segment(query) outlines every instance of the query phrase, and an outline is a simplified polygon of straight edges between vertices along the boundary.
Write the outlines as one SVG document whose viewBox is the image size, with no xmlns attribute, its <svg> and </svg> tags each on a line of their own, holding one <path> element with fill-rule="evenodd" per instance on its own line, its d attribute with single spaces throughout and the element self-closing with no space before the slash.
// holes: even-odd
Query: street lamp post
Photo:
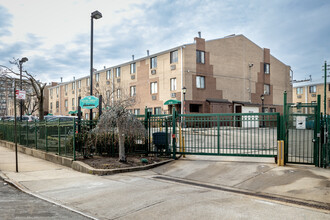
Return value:
<svg viewBox="0 0 330 220">
<path fill-rule="evenodd" d="M 186 101 L 185 97 L 186 93 L 186 87 L 184 87 L 182 88 L 183 98 L 184 98 L 183 101 L 183 114 L 186 114 L 186 106 L 184 105 L 186 105 L 185 101 Z M 185 125 L 185 121 L 184 123 L 184 127 L 187 127 Z"/>
<path fill-rule="evenodd" d="M 98 19 L 102 18 L 102 14 L 98 11 L 97 10 L 91 13 L 91 44 L 90 49 L 91 47 L 90 60 L 90 94 L 92 97 L 93 93 L 93 19 Z M 94 120 L 93 119 L 93 112 L 91 108 L 90 113 L 90 121 Z"/>
<path fill-rule="evenodd" d="M 263 93 L 260 97 L 262 102 L 262 113 L 264 113 L 264 95 Z M 262 123 L 262 127 L 264 127 L 264 116 L 263 114 Z"/>
<path fill-rule="evenodd" d="M 28 58 L 24 57 L 20 60 L 19 60 L 20 76 L 20 90 L 22 90 L 22 65 L 23 63 L 28 61 Z M 20 103 L 20 121 L 22 121 L 23 107 L 23 101 L 21 98 Z"/>
</svg>

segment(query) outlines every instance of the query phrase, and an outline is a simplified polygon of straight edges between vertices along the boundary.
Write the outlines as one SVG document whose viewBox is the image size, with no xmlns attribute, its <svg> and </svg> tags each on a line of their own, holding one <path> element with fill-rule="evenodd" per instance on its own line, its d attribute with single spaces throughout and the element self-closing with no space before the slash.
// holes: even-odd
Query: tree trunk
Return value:
<svg viewBox="0 0 330 220">
<path fill-rule="evenodd" d="M 44 110 L 43 106 L 44 102 L 44 98 L 43 95 L 39 96 L 41 97 L 38 97 L 39 107 L 38 106 L 39 110 L 39 119 L 41 122 L 44 118 Z M 44 93 L 40 93 L 42 94 Z"/>
<path fill-rule="evenodd" d="M 125 140 L 125 136 L 123 132 L 122 133 L 120 129 L 118 129 L 118 134 L 119 138 L 118 136 L 119 142 L 119 161 L 122 162 L 126 162 L 125 147 L 125 143 L 124 145 Z"/>
</svg>

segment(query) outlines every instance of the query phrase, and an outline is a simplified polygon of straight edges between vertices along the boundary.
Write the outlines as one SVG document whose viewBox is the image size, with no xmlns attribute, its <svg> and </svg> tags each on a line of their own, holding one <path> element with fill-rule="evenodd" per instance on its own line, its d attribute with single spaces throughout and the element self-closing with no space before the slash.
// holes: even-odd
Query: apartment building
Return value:
<svg viewBox="0 0 330 220">
<path fill-rule="evenodd" d="M 293 82 L 293 103 L 316 103 L 317 101 L 317 95 L 321 95 L 321 112 L 325 111 L 324 110 L 324 78 L 321 79 L 311 80 L 305 80 L 297 82 Z M 326 84 L 326 89 L 327 99 L 326 103 L 327 107 L 327 112 L 329 112 L 330 110 L 330 77 L 328 77 L 327 80 L 328 84 Z"/>
<path fill-rule="evenodd" d="M 287 91 L 290 103 L 292 95 L 292 87 L 290 83 L 290 67 L 280 61 L 270 54 L 270 49 L 261 48 L 243 35 L 232 35 L 227 37 L 206 41 L 200 36 L 195 38 L 193 43 L 183 45 L 153 54 L 147 52 L 147 56 L 121 64 L 101 70 L 95 71 L 93 75 L 93 94 L 98 97 L 101 93 L 104 101 L 109 103 L 127 96 L 136 96 L 136 104 L 130 110 L 136 114 L 144 114 L 145 107 L 154 114 L 165 113 L 171 113 L 173 106 L 178 112 L 193 113 L 270 112 L 281 112 L 283 103 L 283 92 Z M 88 96 L 90 89 L 90 83 L 89 76 L 69 81 L 50 88 L 49 97 L 49 112 L 55 115 L 68 115 L 77 111 L 78 98 Z M 89 110 L 83 110 L 83 117 L 88 118 Z M 93 109 L 94 117 L 98 109 Z M 187 89 L 184 95 L 182 87 Z M 264 98 L 263 105 L 260 97 Z"/>
</svg>

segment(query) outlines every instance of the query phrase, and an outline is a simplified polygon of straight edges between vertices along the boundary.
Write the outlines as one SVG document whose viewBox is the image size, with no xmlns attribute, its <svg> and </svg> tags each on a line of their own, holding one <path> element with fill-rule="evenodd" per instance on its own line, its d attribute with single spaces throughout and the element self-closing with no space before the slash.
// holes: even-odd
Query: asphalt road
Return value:
<svg viewBox="0 0 330 220">
<path fill-rule="evenodd" d="M 52 219 L 56 220 L 61 219 L 73 219 L 77 220 L 84 219 L 88 219 L 88 218 L 59 206 L 52 204 L 48 202 L 32 196 L 21 191 L 17 189 L 11 185 L 6 183 L 0 178 L 0 219 L 4 220 L 21 219 Z"/>
</svg>

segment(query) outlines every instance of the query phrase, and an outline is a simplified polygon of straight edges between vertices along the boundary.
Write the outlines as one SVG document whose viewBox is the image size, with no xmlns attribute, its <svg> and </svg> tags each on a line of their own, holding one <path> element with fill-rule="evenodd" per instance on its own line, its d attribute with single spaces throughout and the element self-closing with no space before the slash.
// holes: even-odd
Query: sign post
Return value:
<svg viewBox="0 0 330 220">
<path fill-rule="evenodd" d="M 26 98 L 26 91 L 20 90 L 16 90 L 16 79 L 14 82 L 14 92 L 15 90 L 14 99 L 14 109 L 15 127 L 15 145 L 15 150 L 16 168 L 16 172 L 18 172 L 18 158 L 17 141 L 17 116 L 16 105 L 16 101 L 17 99 L 21 100 L 25 100 Z"/>
</svg>

